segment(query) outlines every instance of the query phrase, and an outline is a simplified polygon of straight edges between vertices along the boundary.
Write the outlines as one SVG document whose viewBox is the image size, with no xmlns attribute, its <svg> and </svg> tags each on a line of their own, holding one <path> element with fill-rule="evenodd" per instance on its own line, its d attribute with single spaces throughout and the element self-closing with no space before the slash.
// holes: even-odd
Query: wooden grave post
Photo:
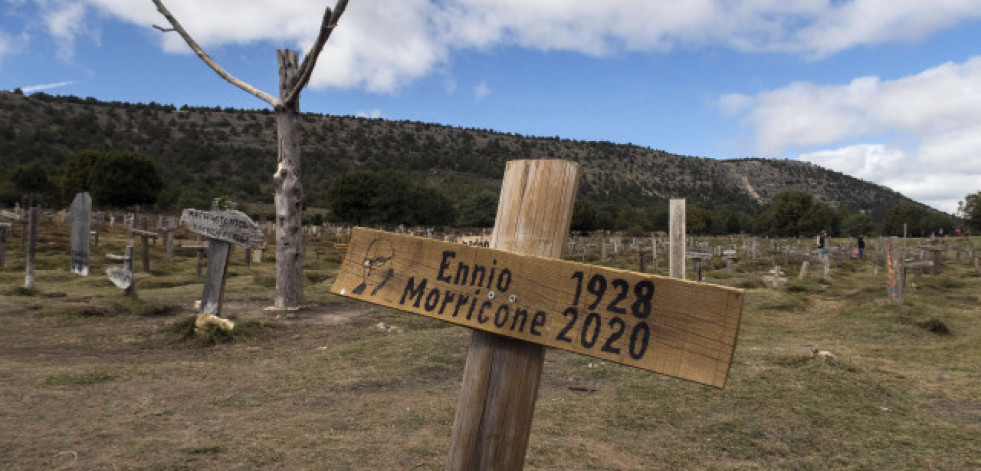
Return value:
<svg viewBox="0 0 981 471">
<path fill-rule="evenodd" d="M 523 467 L 544 359 L 545 349 L 540 345 L 516 340 L 476 330 L 472 335 L 446 465 L 446 469 L 519 469 Z M 520 160 L 507 162 L 494 229 L 491 239 L 491 247 L 505 251 L 552 258 L 561 257 L 561 247 L 568 234 L 581 169 L 577 163 L 557 160 Z"/>
<path fill-rule="evenodd" d="M 34 206 L 29 209 L 26 221 L 28 225 L 24 233 L 27 234 L 26 268 L 25 283 L 24 287 L 28 289 L 34 289 L 34 275 L 35 269 L 34 265 L 36 248 L 37 230 L 39 215 L 39 207 Z"/>
<path fill-rule="evenodd" d="M 135 229 L 136 220 L 130 230 L 131 235 L 141 237 L 141 248 L 142 270 L 145 274 L 150 272 L 150 266 L 149 243 L 148 239 L 153 238 L 155 243 L 159 235 L 154 232 L 148 231 L 148 216 L 144 216 L 142 219 L 142 229 Z"/>
<path fill-rule="evenodd" d="M 331 291 L 337 294 L 474 328 L 446 465 L 448 470 L 522 469 L 546 345 L 722 388 L 731 363 L 742 306 L 742 290 L 549 258 L 560 252 L 567 233 L 579 166 L 570 162 L 537 160 L 508 162 L 491 248 L 475 247 L 368 229 L 358 228 Z"/>
<path fill-rule="evenodd" d="M 738 258 L 737 251 L 734 249 L 727 249 L 722 252 L 726 259 L 726 264 L 727 274 L 731 275 L 734 261 Z"/>
<path fill-rule="evenodd" d="M 703 281 L 702 272 L 702 264 L 704 260 L 711 258 L 711 254 L 707 252 L 696 251 L 686 252 L 686 258 L 692 258 L 693 271 L 695 272 L 695 280 L 700 282 Z"/>
<path fill-rule="evenodd" d="M 898 237 L 893 236 L 887 239 L 884 245 L 885 255 L 885 262 L 888 282 L 887 291 L 890 303 L 894 305 L 902 305 L 902 288 L 904 284 L 903 278 L 904 276 L 903 261 Z"/>
<path fill-rule="evenodd" d="M 685 279 L 685 267 L 686 241 L 685 234 L 686 230 L 685 205 L 685 199 L 670 199 L 669 214 L 670 219 L 669 226 L 669 247 L 670 255 L 669 276 L 673 278 Z"/>
<path fill-rule="evenodd" d="M 174 246 L 173 245 L 173 233 L 179 228 L 173 217 L 168 217 L 163 222 L 159 230 L 163 232 L 166 260 L 169 262 L 173 261 Z"/>
<path fill-rule="evenodd" d="M 7 235 L 8 231 L 11 227 L 11 224 L 7 222 L 2 222 L 0 225 L 0 269 L 4 269 L 6 260 L 7 239 Z"/>
<path fill-rule="evenodd" d="M 89 266 L 91 227 L 91 213 L 92 199 L 86 191 L 76 194 L 70 208 L 71 216 L 71 236 L 70 267 L 72 272 L 88 277 Z"/>
<path fill-rule="evenodd" d="M 187 224 L 189 231 L 208 237 L 208 264 L 201 299 L 199 314 L 218 316 L 220 312 L 228 263 L 228 256 L 233 243 L 249 247 L 255 247 L 263 244 L 263 236 L 257 224 L 242 212 L 235 210 L 221 210 L 203 211 L 192 209 L 184 209 L 180 222 Z"/>
</svg>

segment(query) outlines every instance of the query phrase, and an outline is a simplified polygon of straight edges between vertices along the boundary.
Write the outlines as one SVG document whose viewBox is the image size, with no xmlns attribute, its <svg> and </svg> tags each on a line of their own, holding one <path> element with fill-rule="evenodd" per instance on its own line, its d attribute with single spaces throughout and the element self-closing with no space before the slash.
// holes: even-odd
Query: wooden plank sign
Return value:
<svg viewBox="0 0 981 471">
<path fill-rule="evenodd" d="M 192 209 L 185 209 L 182 213 L 181 222 L 186 224 L 192 232 L 208 237 L 208 265 L 202 293 L 200 314 L 213 315 L 217 316 L 220 312 L 222 301 L 231 244 L 237 244 L 249 247 L 257 247 L 263 245 L 263 236 L 256 223 L 243 213 L 235 210 L 222 210 L 203 211 Z"/>
<path fill-rule="evenodd" d="M 477 329 L 723 388 L 733 355 L 743 303 L 743 290 L 603 267 L 357 228 L 333 288 L 333 293 Z"/>
<path fill-rule="evenodd" d="M 263 236 L 257 224 L 246 215 L 238 210 L 212 211 L 205 211 L 193 209 L 186 209 L 182 212 L 181 223 L 187 224 L 188 229 L 195 233 L 200 234 L 209 238 L 254 248 L 263 245 Z"/>
<path fill-rule="evenodd" d="M 88 192 L 76 193 L 70 208 L 72 225 L 71 234 L 70 266 L 72 272 L 83 276 L 87 276 L 89 271 L 89 261 L 90 249 L 89 242 L 90 238 L 91 212 L 92 200 Z"/>
</svg>

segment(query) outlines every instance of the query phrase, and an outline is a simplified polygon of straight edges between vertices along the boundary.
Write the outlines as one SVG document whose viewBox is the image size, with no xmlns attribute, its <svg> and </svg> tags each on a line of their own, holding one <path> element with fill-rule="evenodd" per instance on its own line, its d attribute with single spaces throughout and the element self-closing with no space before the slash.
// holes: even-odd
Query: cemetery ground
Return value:
<svg viewBox="0 0 981 471">
<path fill-rule="evenodd" d="M 128 238 L 119 227 L 106 231 L 92 248 L 90 277 L 69 273 L 68 225 L 48 220 L 40 228 L 34 291 L 23 290 L 24 262 L 18 236 L 8 237 L 6 266 L 0 270 L 0 469 L 60 469 L 331 469 L 443 469 L 469 340 L 469 330 L 439 321 L 340 298 L 328 293 L 340 260 L 330 243 L 308 239 L 304 290 L 308 305 L 296 312 L 266 313 L 274 294 L 274 263 L 269 259 L 246 268 L 241 247 L 233 249 L 222 314 L 238 323 L 231 335 L 194 336 L 188 323 L 202 288 L 193 251 L 181 251 L 168 263 L 160 243 L 151 248 L 151 273 L 136 272 L 136 299 L 125 296 L 104 275 L 107 268 L 120 265 L 104 255 L 122 253 Z M 747 290 L 738 343 L 726 388 L 718 389 L 557 350 L 547 353 L 525 468 L 553 470 L 740 469 L 981 469 L 981 277 L 970 264 L 947 259 L 943 273 L 907 283 L 901 308 L 888 305 L 885 276 L 870 260 L 837 262 L 828 278 L 815 268 L 801 281 L 795 265 L 782 265 L 789 281 L 775 290 L 760 281 L 773 265 L 769 257 L 752 264 L 741 260 L 728 275 L 724 259 L 710 258 L 703 273 L 710 282 Z M 599 262 L 636 270 L 636 257 Z M 834 353 L 838 361 L 811 357 L 814 346 Z M 667 273 L 665 260 L 647 272 Z"/>
</svg>

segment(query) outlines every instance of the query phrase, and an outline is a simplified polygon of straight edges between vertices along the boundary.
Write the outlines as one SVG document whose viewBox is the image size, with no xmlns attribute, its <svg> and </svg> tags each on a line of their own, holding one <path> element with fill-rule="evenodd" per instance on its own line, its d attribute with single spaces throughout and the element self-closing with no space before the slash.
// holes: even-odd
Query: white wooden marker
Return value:
<svg viewBox="0 0 981 471">
<path fill-rule="evenodd" d="M 88 277 L 90 249 L 89 245 L 91 228 L 91 212 L 92 200 L 87 192 L 77 193 L 70 207 L 71 217 L 71 239 L 70 262 L 71 272 Z"/>
<path fill-rule="evenodd" d="M 680 279 L 685 279 L 686 230 L 685 199 L 671 199 L 669 209 L 669 277 Z"/>
</svg>

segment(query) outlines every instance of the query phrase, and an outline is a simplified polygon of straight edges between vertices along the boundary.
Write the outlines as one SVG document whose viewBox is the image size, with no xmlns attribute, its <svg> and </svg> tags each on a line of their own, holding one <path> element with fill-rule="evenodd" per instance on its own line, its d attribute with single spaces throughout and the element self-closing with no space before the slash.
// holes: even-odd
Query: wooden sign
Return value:
<svg viewBox="0 0 981 471">
<path fill-rule="evenodd" d="M 204 211 L 192 209 L 186 209 L 182 212 L 181 223 L 187 224 L 189 230 L 213 239 L 254 248 L 263 245 L 263 236 L 257 224 L 242 212 L 236 210 L 214 211 Z"/>
<path fill-rule="evenodd" d="M 72 225 L 71 234 L 70 266 L 72 272 L 84 276 L 88 276 L 89 266 L 89 257 L 90 249 L 89 245 L 91 225 L 91 214 L 92 200 L 90 195 L 86 192 L 76 194 L 70 208 Z"/>
<path fill-rule="evenodd" d="M 737 289 L 589 265 L 357 228 L 339 273 L 331 291 L 341 295 L 551 347 L 579 353 L 722 388 L 732 359 L 742 308 L 743 292 Z"/>
<path fill-rule="evenodd" d="M 208 245 L 208 265 L 201 300 L 201 314 L 219 315 L 221 307 L 231 244 L 237 244 L 249 247 L 257 247 L 263 245 L 263 236 L 256 223 L 243 213 L 235 210 L 221 210 L 204 211 L 185 209 L 182 214 L 181 222 L 186 223 L 191 231 L 209 238 Z"/>
</svg>

